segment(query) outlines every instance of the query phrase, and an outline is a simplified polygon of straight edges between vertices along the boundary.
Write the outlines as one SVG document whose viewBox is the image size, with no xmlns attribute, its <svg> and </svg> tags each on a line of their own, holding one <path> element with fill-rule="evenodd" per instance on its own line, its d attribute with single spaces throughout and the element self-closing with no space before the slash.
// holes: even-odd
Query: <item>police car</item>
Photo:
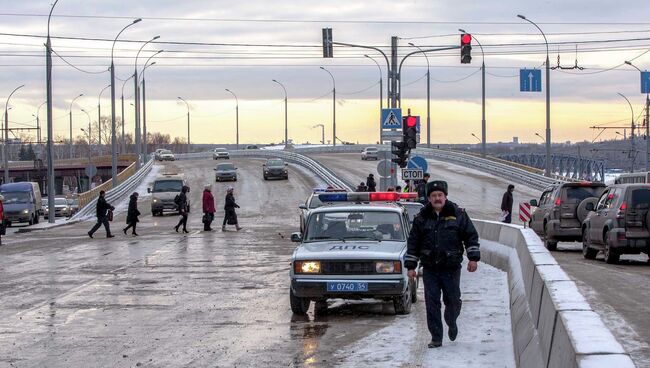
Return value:
<svg viewBox="0 0 650 368">
<path fill-rule="evenodd" d="M 318 193 L 318 199 L 326 205 L 309 211 L 303 232 L 292 234 L 292 241 L 301 243 L 293 252 L 290 273 L 290 305 L 294 314 L 305 314 L 313 300 L 317 311 L 327 310 L 327 299 L 376 299 L 393 302 L 396 314 L 408 314 L 416 297 L 417 280 L 410 280 L 404 266 L 410 223 L 407 211 L 397 200 L 414 197 L 413 193 L 379 192 L 362 193 L 352 192 Z"/>
</svg>

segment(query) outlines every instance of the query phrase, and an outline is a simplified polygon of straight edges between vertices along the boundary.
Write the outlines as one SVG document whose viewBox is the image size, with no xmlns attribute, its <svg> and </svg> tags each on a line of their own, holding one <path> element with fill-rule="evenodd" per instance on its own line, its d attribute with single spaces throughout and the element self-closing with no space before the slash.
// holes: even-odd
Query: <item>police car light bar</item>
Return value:
<svg viewBox="0 0 650 368">
<path fill-rule="evenodd" d="M 319 187 L 321 188 L 316 187 L 318 188 L 313 188 L 313 193 L 321 193 L 340 192 L 346 192 L 346 190 L 344 189 L 328 187 L 326 188 Z"/>
<path fill-rule="evenodd" d="M 322 202 L 393 202 L 402 199 L 411 199 L 416 198 L 417 194 L 415 193 L 382 192 L 346 192 L 342 193 L 325 193 L 317 195 Z"/>
</svg>

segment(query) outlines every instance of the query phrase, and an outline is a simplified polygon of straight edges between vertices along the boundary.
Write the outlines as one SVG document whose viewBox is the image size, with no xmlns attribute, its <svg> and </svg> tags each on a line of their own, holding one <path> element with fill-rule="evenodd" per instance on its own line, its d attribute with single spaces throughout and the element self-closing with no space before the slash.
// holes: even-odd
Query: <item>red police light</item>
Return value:
<svg viewBox="0 0 650 368">
<path fill-rule="evenodd" d="M 461 44 L 463 45 L 467 45 L 471 44 L 472 38 L 473 37 L 469 34 L 463 34 L 461 37 Z"/>
<path fill-rule="evenodd" d="M 417 121 L 416 117 L 412 116 L 407 116 L 406 121 L 406 125 L 408 128 L 412 128 L 416 127 Z"/>
</svg>

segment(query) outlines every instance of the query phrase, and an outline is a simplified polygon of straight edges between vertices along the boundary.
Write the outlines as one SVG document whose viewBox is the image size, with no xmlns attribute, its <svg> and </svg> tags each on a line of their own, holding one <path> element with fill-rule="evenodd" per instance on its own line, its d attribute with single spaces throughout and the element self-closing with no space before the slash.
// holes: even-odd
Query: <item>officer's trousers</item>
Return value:
<svg viewBox="0 0 650 368">
<path fill-rule="evenodd" d="M 454 271 L 433 271 L 424 267 L 423 279 L 427 317 L 427 325 L 432 337 L 432 341 L 442 342 L 443 332 L 443 328 L 441 318 L 441 291 L 443 301 L 445 305 L 444 319 L 448 326 L 455 326 L 456 322 L 461 310 L 462 305 L 460 287 L 460 278 L 461 272 L 460 268 Z"/>
</svg>

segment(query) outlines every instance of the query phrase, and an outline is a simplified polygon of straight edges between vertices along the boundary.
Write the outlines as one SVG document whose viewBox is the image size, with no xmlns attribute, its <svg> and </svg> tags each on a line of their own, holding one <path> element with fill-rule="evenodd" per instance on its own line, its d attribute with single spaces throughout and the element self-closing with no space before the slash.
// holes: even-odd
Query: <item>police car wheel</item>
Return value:
<svg viewBox="0 0 650 368">
<path fill-rule="evenodd" d="M 294 314 L 302 315 L 306 314 L 309 308 L 311 303 L 309 299 L 305 298 L 298 297 L 294 295 L 292 290 L 290 288 L 290 303 L 291 309 Z"/>
<path fill-rule="evenodd" d="M 393 303 L 394 303 L 395 313 L 398 315 L 403 315 L 410 314 L 411 310 L 412 303 L 411 294 L 411 287 L 410 282 L 407 290 L 401 296 L 394 298 Z"/>
</svg>

